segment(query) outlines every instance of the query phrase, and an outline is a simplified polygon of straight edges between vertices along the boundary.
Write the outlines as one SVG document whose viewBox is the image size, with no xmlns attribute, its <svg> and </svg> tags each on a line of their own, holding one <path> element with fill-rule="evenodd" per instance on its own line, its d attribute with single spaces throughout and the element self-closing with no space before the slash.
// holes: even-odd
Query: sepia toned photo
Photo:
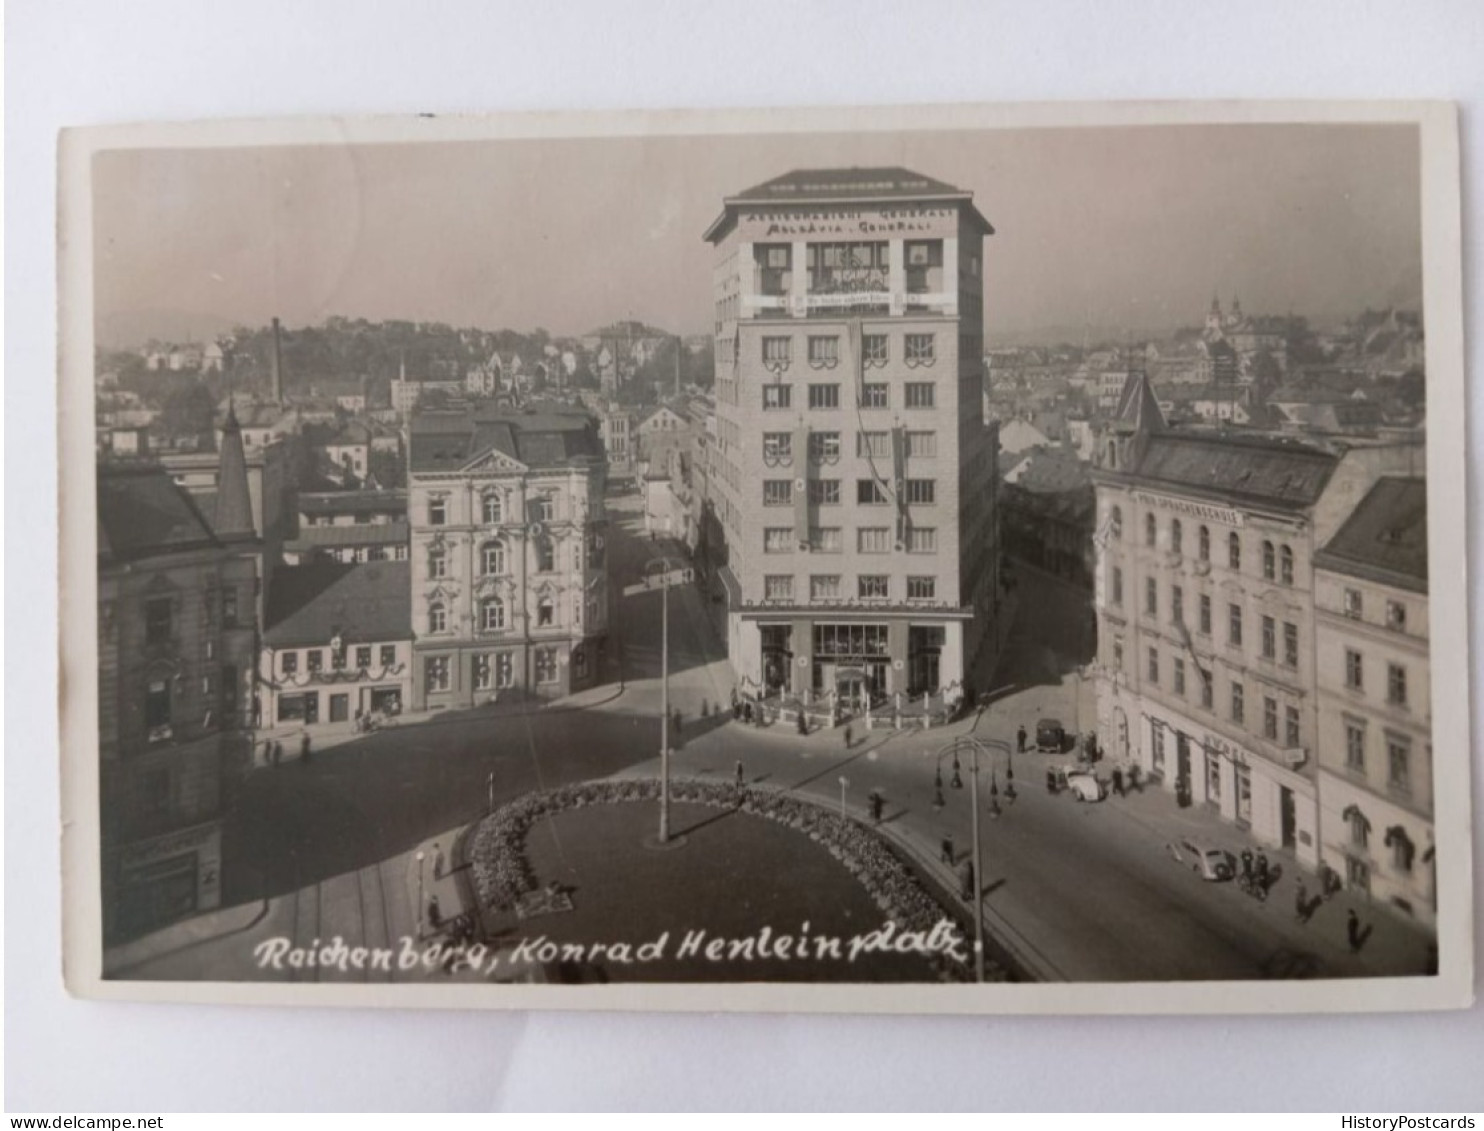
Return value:
<svg viewBox="0 0 1484 1131">
<path fill-rule="evenodd" d="M 84 995 L 172 1000 L 511 1007 L 1100 1012 L 1443 1008 L 1470 1002 L 1472 938 L 1457 153 L 1451 106 L 1274 104 L 307 122 L 130 127 L 69 133 L 62 147 L 63 767 L 69 987 Z"/>
</svg>

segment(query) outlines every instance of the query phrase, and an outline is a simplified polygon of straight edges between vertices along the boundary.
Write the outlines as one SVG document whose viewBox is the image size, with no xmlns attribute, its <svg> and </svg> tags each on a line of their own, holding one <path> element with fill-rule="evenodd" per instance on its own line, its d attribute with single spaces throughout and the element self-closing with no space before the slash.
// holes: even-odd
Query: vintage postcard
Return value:
<svg viewBox="0 0 1484 1131">
<path fill-rule="evenodd" d="M 61 505 L 66 975 L 75 994 L 122 999 L 464 1007 L 986 1012 L 1405 1010 L 1463 1007 L 1472 996 L 1462 313 L 1456 114 L 1445 104 L 1237 104 L 515 116 L 160 125 L 76 130 L 61 138 Z"/>
</svg>

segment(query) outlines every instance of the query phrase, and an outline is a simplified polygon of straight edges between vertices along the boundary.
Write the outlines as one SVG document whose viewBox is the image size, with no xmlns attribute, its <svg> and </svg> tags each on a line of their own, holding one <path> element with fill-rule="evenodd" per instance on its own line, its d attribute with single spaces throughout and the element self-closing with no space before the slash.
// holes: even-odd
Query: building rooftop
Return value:
<svg viewBox="0 0 1484 1131">
<path fill-rule="evenodd" d="M 1386 477 L 1376 483 L 1328 544 L 1315 557 L 1315 566 L 1426 593 L 1428 580 L 1427 516 L 1426 479 Z"/>
<path fill-rule="evenodd" d="M 1152 435 L 1140 460 L 1127 474 L 1133 478 L 1227 497 L 1232 500 L 1272 505 L 1290 509 L 1314 505 L 1337 465 L 1337 456 L 1297 442 L 1267 437 L 1240 437 L 1228 434 L 1187 434 L 1167 432 Z"/>
<path fill-rule="evenodd" d="M 724 235 L 737 208 L 742 206 L 848 204 L 939 201 L 962 204 L 971 218 L 989 235 L 994 229 L 972 203 L 973 193 L 941 181 L 898 166 L 894 167 L 853 167 L 793 170 L 724 199 L 724 211 L 702 237 L 712 242 Z"/>
<path fill-rule="evenodd" d="M 376 562 L 352 565 L 322 560 L 307 565 L 281 568 L 274 573 L 265 619 L 264 644 L 271 647 L 326 645 L 337 634 L 347 644 L 407 639 L 411 637 L 411 607 L 410 562 Z"/>
<path fill-rule="evenodd" d="M 531 467 L 547 468 L 604 462 L 605 456 L 593 419 L 585 413 L 495 413 L 478 411 L 470 412 L 432 412 L 413 417 L 409 430 L 409 469 L 412 473 L 460 470 L 494 450 Z"/>
<path fill-rule="evenodd" d="M 358 490 L 334 492 L 308 492 L 298 495 L 298 509 L 301 514 L 314 515 L 405 513 L 407 506 L 407 491 L 399 489 L 381 490 Z"/>
<path fill-rule="evenodd" d="M 285 543 L 285 549 L 291 552 L 302 552 L 319 548 L 406 544 L 409 540 L 411 526 L 404 521 L 375 524 L 369 523 L 363 524 L 303 527 L 296 536 Z"/>
<path fill-rule="evenodd" d="M 210 526 L 189 493 L 175 483 L 165 468 L 152 465 L 105 465 L 97 471 L 97 528 L 99 557 L 115 561 L 126 561 L 168 553 L 219 545 Z"/>
</svg>

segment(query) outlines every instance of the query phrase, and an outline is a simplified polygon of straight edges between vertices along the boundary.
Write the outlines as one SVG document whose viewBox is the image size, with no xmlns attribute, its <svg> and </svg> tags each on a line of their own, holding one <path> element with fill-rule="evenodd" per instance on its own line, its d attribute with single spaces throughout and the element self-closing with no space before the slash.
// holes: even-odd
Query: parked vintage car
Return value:
<svg viewBox="0 0 1484 1131">
<path fill-rule="evenodd" d="M 1236 873 L 1237 862 L 1233 854 L 1206 841 L 1196 838 L 1182 838 L 1167 845 L 1167 849 L 1176 861 L 1190 867 L 1207 882 L 1219 882 L 1231 880 Z"/>
<path fill-rule="evenodd" d="M 1094 802 L 1103 800 L 1107 795 L 1107 786 L 1089 771 L 1076 770 L 1066 773 L 1067 788 L 1078 802 Z"/>
<path fill-rule="evenodd" d="M 1047 753 L 1062 753 L 1064 748 L 1065 734 L 1065 729 L 1060 720 L 1053 718 L 1043 718 L 1036 723 L 1036 748 L 1038 752 Z"/>
</svg>

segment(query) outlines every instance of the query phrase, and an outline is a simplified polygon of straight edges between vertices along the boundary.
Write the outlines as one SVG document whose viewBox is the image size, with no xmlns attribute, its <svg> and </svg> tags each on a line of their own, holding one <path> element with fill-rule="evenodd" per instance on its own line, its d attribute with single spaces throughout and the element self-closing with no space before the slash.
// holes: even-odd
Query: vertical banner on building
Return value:
<svg viewBox="0 0 1484 1131">
<path fill-rule="evenodd" d="M 795 536 L 801 548 L 806 548 L 809 541 L 809 495 L 811 474 L 810 470 L 809 447 L 810 429 L 804 425 L 795 429 L 792 442 L 793 448 L 793 465 L 796 471 L 793 489 Z"/>
<path fill-rule="evenodd" d="M 906 485 L 906 450 L 905 429 L 898 424 L 891 429 L 892 457 L 892 491 L 897 513 L 895 540 L 898 550 L 905 549 L 908 536 L 908 519 Z"/>
<path fill-rule="evenodd" d="M 855 402 L 858 408 L 863 402 L 864 358 L 863 354 L 862 325 L 859 318 L 851 318 L 847 324 L 847 349 L 848 353 L 847 364 L 854 384 Z"/>
</svg>

